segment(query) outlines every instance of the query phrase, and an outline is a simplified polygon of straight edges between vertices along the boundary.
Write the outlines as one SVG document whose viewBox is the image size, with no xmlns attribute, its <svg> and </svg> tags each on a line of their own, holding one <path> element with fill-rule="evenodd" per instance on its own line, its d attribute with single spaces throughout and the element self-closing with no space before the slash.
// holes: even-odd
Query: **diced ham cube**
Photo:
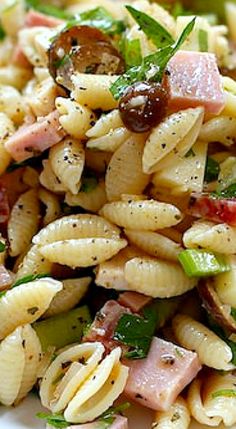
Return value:
<svg viewBox="0 0 236 429">
<path fill-rule="evenodd" d="M 10 214 L 10 210 L 8 197 L 6 188 L 0 182 L 0 224 L 6 224 L 8 221 Z"/>
<path fill-rule="evenodd" d="M 200 362 L 196 353 L 184 349 L 164 340 L 154 337 L 148 355 L 145 359 L 137 360 L 126 360 L 125 363 L 130 369 L 128 379 L 125 390 L 125 394 L 133 400 L 145 406 L 154 410 L 165 411 L 173 404 L 179 394 L 195 377 L 201 368 Z"/>
<path fill-rule="evenodd" d="M 136 292 L 135 292 L 130 291 L 120 294 L 118 301 L 122 306 L 127 307 L 133 312 L 136 313 L 140 312 L 141 309 L 152 301 L 152 298 Z"/>
<path fill-rule="evenodd" d="M 49 16 L 41 13 L 34 10 L 30 10 L 27 14 L 25 20 L 24 26 L 29 28 L 32 27 L 42 26 L 52 28 L 50 27 L 55 27 L 63 23 L 64 21 L 55 17 Z"/>
<path fill-rule="evenodd" d="M 197 218 L 202 218 L 216 222 L 222 223 L 226 223 L 233 226 L 236 226 L 236 198 L 229 199 L 219 198 L 206 194 L 192 194 L 189 205 L 188 213 Z"/>
<path fill-rule="evenodd" d="M 2 291 L 9 287 L 12 284 L 13 280 L 13 275 L 3 266 L 5 265 L 0 264 L 0 291 Z"/>
<path fill-rule="evenodd" d="M 88 333 L 83 337 L 83 342 L 102 342 L 107 351 L 111 351 L 113 349 L 118 346 L 124 347 L 121 343 L 113 339 L 114 332 L 118 322 L 121 316 L 126 313 L 130 313 L 130 310 L 122 306 L 116 301 L 110 300 L 105 303 L 101 310 L 97 313 Z"/>
<path fill-rule="evenodd" d="M 29 158 L 39 154 L 57 143 L 62 140 L 65 135 L 65 133 L 61 126 L 59 122 L 59 113 L 55 110 L 45 117 L 41 117 L 38 121 L 30 125 L 23 125 L 6 141 L 5 146 L 7 150 L 16 161 L 22 161 Z"/>
<path fill-rule="evenodd" d="M 169 107 L 174 110 L 178 109 L 178 110 L 192 107 L 203 106 L 208 113 L 215 114 L 219 114 L 223 109 L 225 105 L 225 98 L 215 55 L 210 53 L 185 51 L 178 51 L 169 62 L 166 70 L 163 84 L 166 86 L 169 92 Z"/>
<path fill-rule="evenodd" d="M 109 425 L 109 429 L 128 429 L 128 420 L 126 417 L 120 416 L 115 416 L 114 415 L 115 419 L 111 425 Z M 104 426 L 102 424 L 99 420 L 91 423 L 76 425 L 74 425 L 70 427 L 67 428 L 69 429 L 100 429 Z"/>
</svg>

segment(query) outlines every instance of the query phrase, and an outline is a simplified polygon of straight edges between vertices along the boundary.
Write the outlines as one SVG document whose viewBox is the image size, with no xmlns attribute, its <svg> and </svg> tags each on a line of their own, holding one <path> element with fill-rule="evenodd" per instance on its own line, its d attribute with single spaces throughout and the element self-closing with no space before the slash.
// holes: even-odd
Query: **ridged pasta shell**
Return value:
<svg viewBox="0 0 236 429">
<path fill-rule="evenodd" d="M 145 257 L 147 258 L 134 258 L 127 262 L 125 266 L 125 278 L 129 285 L 129 289 L 155 298 L 168 298 L 181 295 L 186 292 L 192 289 L 197 283 L 196 279 L 187 277 L 183 270 L 179 264 Z"/>
<path fill-rule="evenodd" d="M 40 388 L 40 395 L 42 403 L 46 407 L 50 409 L 54 412 L 59 412 L 65 408 L 76 393 L 76 392 L 97 366 L 101 359 L 105 350 L 103 344 L 94 342 L 96 343 L 86 343 L 70 347 L 69 349 L 59 354 L 49 367 L 44 376 Z M 67 371 L 73 363 L 80 363 L 75 373 L 72 378 L 65 383 L 65 375 Z"/>
<path fill-rule="evenodd" d="M 100 211 L 101 216 L 102 215 L 110 221 L 120 226 L 131 229 L 142 230 L 149 230 L 153 231 L 178 224 L 182 219 L 181 212 L 174 206 L 170 204 L 162 203 L 152 200 L 135 201 L 131 200 L 127 202 L 119 201 L 106 204 Z"/>
<path fill-rule="evenodd" d="M 129 369 L 120 363 L 121 350 L 120 348 L 116 348 L 103 360 L 83 384 L 69 404 L 64 413 L 66 420 L 73 423 L 83 423 L 94 420 L 109 408 L 123 391 L 128 377 Z"/>
<path fill-rule="evenodd" d="M 14 330 L 18 326 L 33 322 L 39 318 L 46 310 L 49 306 L 53 298 L 62 288 L 62 283 L 50 278 L 45 278 L 20 285 L 12 289 L 7 291 L 5 295 L 0 300 L 0 339 L 3 338 Z"/>
<path fill-rule="evenodd" d="M 175 316 L 172 322 L 172 327 L 176 338 L 180 345 L 190 350 L 195 350 L 197 353 L 201 362 L 209 367 L 227 371 L 234 368 L 234 366 L 231 362 L 232 358 L 232 351 L 230 347 L 212 331 L 199 322 L 186 315 L 178 314 L 180 315 Z"/>
<path fill-rule="evenodd" d="M 42 351 L 40 342 L 36 333 L 30 325 L 26 325 L 22 327 L 22 345 L 24 350 L 25 358 L 25 362 L 20 389 L 14 402 L 16 404 L 22 400 L 28 393 L 32 388 L 37 381 L 37 377 L 41 356 Z"/>
<path fill-rule="evenodd" d="M 10 118 L 5 113 L 1 112 L 0 115 L 0 150 L 1 160 L 0 171 L 0 175 L 3 174 L 10 163 L 11 159 L 11 157 L 9 153 L 6 149 L 4 144 L 7 137 L 8 136 L 14 133 L 15 129 L 14 125 Z M 6 97 L 1 97 L 1 107 L 5 98 Z M 17 92 L 13 87 L 12 90 Z M 4 87 L 2 87 L 3 93 L 4 91 Z"/>
<path fill-rule="evenodd" d="M 17 256 L 26 249 L 37 230 L 39 221 L 39 202 L 36 189 L 31 189 L 19 197 L 12 209 L 8 224 L 8 234 L 10 245 L 9 252 L 11 256 Z"/>
<path fill-rule="evenodd" d="M 128 139 L 131 134 L 124 126 L 110 131 L 109 133 L 103 136 L 89 139 L 87 143 L 87 147 L 88 149 L 104 151 L 110 152 L 114 152 L 124 143 L 126 139 Z"/>
<path fill-rule="evenodd" d="M 39 251 L 39 246 L 35 245 L 34 244 L 26 254 L 21 264 L 20 265 L 16 274 L 16 280 L 17 280 L 28 275 L 51 273 L 52 263 L 44 258 Z"/>
<path fill-rule="evenodd" d="M 123 239 L 113 238 L 85 238 L 81 239 L 75 239 L 59 241 L 40 247 L 40 253 L 52 262 L 73 267 L 86 267 L 96 265 L 109 259 L 116 254 L 127 245 L 127 241 Z"/>
<path fill-rule="evenodd" d="M 188 429 L 190 424 L 191 418 L 189 409 L 186 402 L 183 398 L 179 396 L 176 400 L 171 406 L 168 411 L 157 411 L 152 426 L 153 429 L 157 428 L 160 429 Z"/>
<path fill-rule="evenodd" d="M 178 145 L 184 146 L 179 154 L 184 155 L 195 142 L 198 136 L 203 119 L 204 113 L 204 109 L 200 107 L 196 108 L 191 108 L 174 113 L 168 117 L 156 127 L 152 131 L 148 138 L 144 149 L 143 158 L 143 171 L 149 174 L 155 172 L 159 161 L 163 159 L 175 149 L 179 153 Z"/>
<path fill-rule="evenodd" d="M 202 381 L 200 378 L 196 378 L 191 384 L 188 393 L 187 400 L 188 406 L 192 416 L 193 417 L 201 424 L 205 425 L 214 426 L 219 426 L 220 422 L 220 418 L 218 417 L 209 418 L 206 414 L 206 413 L 203 402 L 202 401 L 201 395 L 202 389 Z"/>
<path fill-rule="evenodd" d="M 1 342 L 0 347 L 0 402 L 5 405 L 8 406 L 12 404 L 16 398 L 20 389 L 20 387 L 24 370 L 25 360 L 25 356 L 24 349 L 22 343 L 22 327 L 18 327 L 12 334 L 8 336 Z"/>
<path fill-rule="evenodd" d="M 97 121 L 93 127 L 89 129 L 86 133 L 87 138 L 93 138 L 102 137 L 110 132 L 110 131 L 124 126 L 120 116 L 119 111 L 118 109 L 113 110 L 107 114 L 103 114 Z"/>
<path fill-rule="evenodd" d="M 85 294 L 88 289 L 89 284 L 91 283 L 92 279 L 91 277 L 82 277 L 84 278 L 72 279 L 67 279 L 62 281 L 63 285 L 63 289 L 58 293 L 56 295 L 53 299 L 48 309 L 43 316 L 44 318 L 49 317 L 68 311 L 76 306 Z"/>
<path fill-rule="evenodd" d="M 145 136 L 132 135 L 129 139 L 122 144 L 116 151 L 112 157 L 108 166 L 105 180 L 107 197 L 109 201 L 119 200 L 122 194 L 141 194 L 149 182 L 149 175 L 142 172 L 142 158 L 145 141 Z"/>
<path fill-rule="evenodd" d="M 81 191 L 76 196 L 69 192 L 66 193 L 65 198 L 65 202 L 70 206 L 81 207 L 90 212 L 94 212 L 94 213 L 98 212 L 107 201 L 107 197 L 105 189 L 105 185 L 104 181 L 101 180 L 94 189 L 93 189 L 89 192 L 85 192 Z"/>
<path fill-rule="evenodd" d="M 223 273 L 220 274 L 214 277 L 213 281 L 214 283 L 214 287 L 220 300 L 223 304 L 229 305 L 234 308 L 236 308 L 236 256 L 232 256 L 228 258 L 228 262 L 230 263 L 230 271 Z"/>
<path fill-rule="evenodd" d="M 64 217 L 55 221 L 40 231 L 37 235 L 33 237 L 33 243 L 43 245 L 52 243 L 57 241 L 73 239 L 102 237 L 106 238 L 117 237 L 118 239 L 120 231 L 119 228 L 112 224 L 108 221 L 100 216 L 93 215 L 87 214 L 79 214 Z"/>
</svg>

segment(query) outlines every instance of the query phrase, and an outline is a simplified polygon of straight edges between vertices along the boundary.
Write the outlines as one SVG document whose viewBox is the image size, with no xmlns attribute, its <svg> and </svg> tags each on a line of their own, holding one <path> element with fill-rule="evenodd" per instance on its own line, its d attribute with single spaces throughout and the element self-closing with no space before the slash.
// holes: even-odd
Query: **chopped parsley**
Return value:
<svg viewBox="0 0 236 429">
<path fill-rule="evenodd" d="M 40 419 L 46 420 L 47 423 L 52 426 L 58 429 L 62 429 L 66 428 L 71 425 L 65 420 L 63 415 L 61 414 L 51 414 L 41 412 L 36 414 L 36 416 Z"/>
<path fill-rule="evenodd" d="M 110 427 L 113 423 L 115 419 L 114 415 L 117 414 L 122 414 L 126 409 L 130 407 L 130 403 L 126 402 L 122 404 L 121 404 L 116 407 L 111 407 L 105 412 L 101 415 L 97 421 L 100 423 L 100 428 L 98 429 L 105 429 Z"/>
<path fill-rule="evenodd" d="M 205 172 L 204 181 L 208 183 L 209 183 L 218 179 L 218 176 L 220 171 L 220 167 L 219 163 L 212 158 L 211 157 L 207 157 L 206 167 Z"/>
<path fill-rule="evenodd" d="M 6 248 L 6 244 L 5 243 L 0 241 L 0 253 L 4 252 Z"/>
<path fill-rule="evenodd" d="M 213 196 L 217 198 L 226 198 L 224 199 L 236 198 L 236 183 L 233 183 L 225 189 L 219 191 L 217 190 L 211 194 Z"/>
<path fill-rule="evenodd" d="M 223 389 L 218 391 L 217 391 L 213 393 L 212 392 L 212 397 L 213 399 L 219 397 L 236 397 L 236 389 Z"/>
<path fill-rule="evenodd" d="M 122 54 L 122 55 L 125 60 L 127 70 L 128 69 L 132 67 L 137 66 L 142 62 L 142 56 L 140 40 L 136 39 L 130 40 L 124 37 L 121 42 L 120 47 Z"/>
<path fill-rule="evenodd" d="M 141 359 L 147 356 L 156 327 L 157 319 L 157 315 L 155 309 L 150 307 L 143 310 L 143 317 L 132 314 L 125 314 L 119 319 L 114 335 L 114 339 L 117 340 L 130 347 L 132 349 L 124 356 L 130 359 Z"/>
<path fill-rule="evenodd" d="M 58 18 L 64 20 L 68 20 L 73 18 L 73 16 L 62 9 L 56 6 L 48 4 L 41 4 L 41 0 L 26 0 L 26 4 L 28 8 L 32 8 L 44 14 Z"/>
<path fill-rule="evenodd" d="M 80 192 L 83 192 L 88 193 L 94 190 L 98 185 L 98 181 L 95 175 L 90 175 L 82 177 L 82 182 L 80 190 Z"/>
<path fill-rule="evenodd" d="M 47 277 L 50 277 L 50 274 L 46 273 L 41 274 L 29 275 L 28 275 L 19 279 L 13 284 L 11 288 L 13 288 L 19 286 L 19 285 L 31 282 L 35 280 Z"/>
<path fill-rule="evenodd" d="M 6 36 L 5 30 L 4 29 L 1 24 L 0 22 L 0 41 L 3 41 Z"/>
</svg>

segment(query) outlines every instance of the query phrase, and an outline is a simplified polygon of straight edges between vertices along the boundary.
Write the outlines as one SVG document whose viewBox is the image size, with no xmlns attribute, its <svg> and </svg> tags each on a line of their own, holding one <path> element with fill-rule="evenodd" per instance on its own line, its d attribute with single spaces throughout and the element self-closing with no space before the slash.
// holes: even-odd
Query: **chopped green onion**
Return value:
<svg viewBox="0 0 236 429">
<path fill-rule="evenodd" d="M 206 167 L 205 172 L 205 176 L 204 178 L 205 182 L 209 183 L 218 179 L 218 176 L 220 171 L 220 167 L 219 163 L 212 158 L 211 157 L 207 157 Z"/>
<path fill-rule="evenodd" d="M 49 425 L 58 429 L 62 429 L 66 428 L 71 425 L 65 420 L 63 415 L 61 414 L 52 414 L 40 412 L 35 415 L 40 419 L 46 420 L 46 421 Z"/>
<path fill-rule="evenodd" d="M 170 33 L 158 22 L 150 16 L 145 13 L 130 6 L 126 6 L 126 8 L 138 24 L 143 32 L 145 33 L 150 40 L 154 43 L 157 48 L 162 48 L 174 44 L 174 40 Z"/>
<path fill-rule="evenodd" d="M 230 270 L 230 266 L 225 260 L 223 256 L 214 254 L 215 253 L 202 250 L 188 249 L 181 252 L 178 256 L 178 258 L 186 274 L 190 277 L 205 277 L 219 274 Z"/>
<path fill-rule="evenodd" d="M 224 389 L 217 391 L 212 394 L 212 397 L 213 399 L 219 397 L 236 397 L 236 389 Z"/>
<path fill-rule="evenodd" d="M 11 287 L 12 288 L 19 286 L 19 285 L 31 282 L 35 280 L 47 277 L 50 277 L 50 274 L 46 273 L 41 274 L 29 275 L 28 275 L 24 277 L 17 280 Z"/>
<path fill-rule="evenodd" d="M 35 322 L 33 326 L 40 340 L 42 347 L 43 351 L 47 350 L 49 346 L 54 346 L 58 349 L 63 347 L 69 344 L 80 341 L 82 337 L 84 328 L 91 322 L 91 317 L 87 306 L 83 306 L 64 313 L 51 317 L 45 320 Z"/>
<path fill-rule="evenodd" d="M 198 32 L 198 40 L 200 52 L 208 52 L 208 34 L 206 30 L 200 29 Z"/>
<path fill-rule="evenodd" d="M 126 72 L 126 73 L 122 75 L 111 85 L 110 90 L 112 94 L 115 99 L 119 99 L 123 94 L 127 88 L 134 83 L 145 80 L 157 82 L 160 82 L 167 64 L 172 57 L 178 50 L 192 31 L 195 24 L 195 17 L 185 28 L 177 41 L 172 45 L 166 46 L 160 49 L 155 53 L 145 57 L 143 60 L 141 65 L 133 67 Z"/>
<path fill-rule="evenodd" d="M 5 243 L 0 241 L 0 253 L 4 252 L 6 248 L 6 244 Z"/>
<path fill-rule="evenodd" d="M 114 339 L 119 341 L 126 345 L 131 347 L 131 350 L 127 353 L 126 353 L 125 357 L 131 359 L 141 359 L 146 357 L 148 353 L 151 344 L 152 338 L 155 332 L 157 319 L 157 315 L 155 309 L 151 308 L 147 308 L 143 310 L 143 317 L 130 314 L 125 314 L 119 319 L 114 335 Z"/>
</svg>

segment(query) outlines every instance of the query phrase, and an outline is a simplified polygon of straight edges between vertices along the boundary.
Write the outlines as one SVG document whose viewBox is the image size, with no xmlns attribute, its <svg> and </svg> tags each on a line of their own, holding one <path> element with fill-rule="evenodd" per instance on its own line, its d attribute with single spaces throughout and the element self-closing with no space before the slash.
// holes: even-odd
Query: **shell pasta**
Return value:
<svg viewBox="0 0 236 429">
<path fill-rule="evenodd" d="M 223 0 L 128 0 L 0 0 L 0 405 L 0 429 L 33 422 L 32 411 L 41 421 L 35 426 L 50 429 L 198 429 L 196 425 L 235 429 L 236 419 L 236 120 L 236 3 Z M 32 390 L 46 410 L 36 413 L 34 404 L 24 413 L 29 400 L 15 409 Z M 5 413 L 4 406 L 12 408 Z"/>
</svg>

